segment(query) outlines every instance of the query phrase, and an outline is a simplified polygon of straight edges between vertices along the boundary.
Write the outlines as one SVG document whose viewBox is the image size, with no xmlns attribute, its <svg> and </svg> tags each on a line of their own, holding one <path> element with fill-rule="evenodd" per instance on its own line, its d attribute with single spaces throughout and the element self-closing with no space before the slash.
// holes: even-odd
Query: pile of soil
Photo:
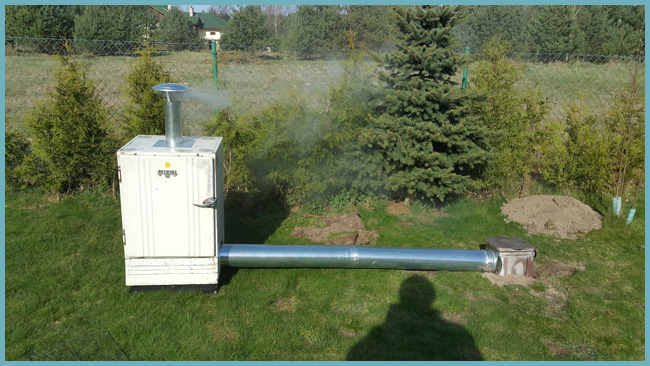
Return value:
<svg viewBox="0 0 650 366">
<path fill-rule="evenodd" d="M 501 212 L 508 217 L 506 222 L 516 222 L 522 225 L 529 234 L 542 234 L 567 239 L 576 239 L 581 235 L 601 228 L 601 218 L 599 214 L 585 204 L 571 197 L 547 195 L 537 195 L 523 198 L 518 198 L 510 200 L 501 207 Z"/>
<path fill-rule="evenodd" d="M 374 245 L 376 238 L 380 235 L 375 231 L 368 231 L 360 217 L 356 214 L 338 214 L 334 215 L 328 215 L 321 218 L 326 226 L 325 228 L 319 228 L 314 226 L 306 227 L 295 227 L 293 232 L 290 235 L 294 237 L 306 238 L 317 243 L 324 243 L 332 245 Z"/>
<path fill-rule="evenodd" d="M 390 204 L 390 205 L 386 207 L 386 212 L 390 214 L 395 215 L 409 214 L 410 210 L 408 206 L 404 203 L 398 202 L 394 202 Z"/>
</svg>

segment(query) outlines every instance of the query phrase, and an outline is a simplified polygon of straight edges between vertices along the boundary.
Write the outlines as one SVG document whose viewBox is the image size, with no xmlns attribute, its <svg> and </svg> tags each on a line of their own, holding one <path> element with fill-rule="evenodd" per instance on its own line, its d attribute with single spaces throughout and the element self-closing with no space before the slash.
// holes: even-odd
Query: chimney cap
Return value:
<svg viewBox="0 0 650 366">
<path fill-rule="evenodd" d="M 168 102 L 179 101 L 183 99 L 183 93 L 191 91 L 191 89 L 185 86 L 179 84 L 171 83 L 164 83 L 155 86 L 152 88 L 153 90 L 166 98 Z"/>
</svg>

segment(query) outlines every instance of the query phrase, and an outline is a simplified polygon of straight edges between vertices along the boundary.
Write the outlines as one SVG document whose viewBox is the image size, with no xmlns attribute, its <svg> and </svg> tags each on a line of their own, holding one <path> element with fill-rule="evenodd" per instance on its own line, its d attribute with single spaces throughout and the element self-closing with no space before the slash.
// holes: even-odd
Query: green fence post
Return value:
<svg viewBox="0 0 650 366">
<path fill-rule="evenodd" d="M 217 61 L 217 57 L 216 40 L 211 40 L 212 62 L 213 73 L 213 77 L 215 88 L 215 90 L 218 90 L 218 78 Z M 218 111 L 215 107 L 215 116 L 218 112 Z"/>
<path fill-rule="evenodd" d="M 463 73 L 462 85 L 462 89 L 466 89 L 467 85 L 468 69 L 469 68 L 465 67 Z M 465 52 L 466 55 L 469 55 L 470 51 L 470 47 L 466 47 Z"/>
</svg>

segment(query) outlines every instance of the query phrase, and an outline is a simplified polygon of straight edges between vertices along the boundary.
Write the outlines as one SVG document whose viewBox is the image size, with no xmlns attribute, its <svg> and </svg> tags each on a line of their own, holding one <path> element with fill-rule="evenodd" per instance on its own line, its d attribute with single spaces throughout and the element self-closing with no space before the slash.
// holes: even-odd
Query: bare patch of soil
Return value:
<svg viewBox="0 0 650 366">
<path fill-rule="evenodd" d="M 551 276 L 558 277 L 567 277 L 572 275 L 585 269 L 581 264 L 573 263 L 569 264 L 565 263 L 549 263 L 551 264 L 534 265 L 532 277 L 527 277 L 519 275 L 511 275 L 501 276 L 495 273 L 484 273 L 481 275 L 492 283 L 500 287 L 510 285 L 515 285 L 528 286 L 532 284 L 537 280 L 542 280 L 543 283 L 547 283 L 546 279 Z M 539 295 L 548 298 L 560 297 L 565 298 L 564 294 L 557 291 L 552 288 L 548 288 L 544 293 L 539 293 Z"/>
<path fill-rule="evenodd" d="M 573 264 L 554 263 L 550 264 L 546 264 L 533 266 L 533 277 L 536 278 L 552 276 L 561 277 L 567 277 L 572 275 L 580 271 L 584 270 L 584 266 L 577 264 Z"/>
<path fill-rule="evenodd" d="M 276 311 L 285 312 L 295 312 L 296 308 L 296 299 L 294 296 L 290 296 L 292 297 L 282 298 L 279 299 L 273 304 Z"/>
<path fill-rule="evenodd" d="M 358 215 L 354 214 L 341 214 L 337 215 L 329 215 L 323 218 L 327 227 L 324 229 L 329 233 L 336 233 L 349 232 L 362 231 L 366 229 L 364 223 Z"/>
<path fill-rule="evenodd" d="M 323 228 L 318 228 L 314 226 L 308 227 L 295 227 L 293 232 L 290 235 L 294 237 L 306 238 L 317 243 L 326 243 L 330 245 L 374 245 L 379 235 L 376 231 L 368 231 L 360 217 L 356 214 L 336 214 L 322 217 L 322 220 L 327 226 Z"/>
<path fill-rule="evenodd" d="M 551 318 L 561 320 L 567 318 L 567 294 L 563 292 L 559 291 L 549 285 L 544 291 L 531 291 L 532 295 L 542 298 L 546 301 L 546 305 L 542 311 L 544 315 Z"/>
<path fill-rule="evenodd" d="M 390 204 L 390 205 L 386 207 L 386 212 L 390 214 L 395 215 L 409 214 L 410 210 L 408 206 L 402 202 L 395 202 Z"/>
<path fill-rule="evenodd" d="M 338 236 L 331 239 L 327 241 L 327 244 L 332 245 L 355 245 L 358 235 L 359 234 L 346 234 L 344 235 Z"/>
<path fill-rule="evenodd" d="M 553 357 L 564 357 L 573 355 L 579 357 L 589 359 L 593 359 L 594 352 L 596 351 L 594 347 L 587 345 L 570 345 L 564 344 L 557 342 L 545 341 L 544 344 L 547 348 Z"/>
<path fill-rule="evenodd" d="M 547 195 L 538 195 L 522 198 L 511 199 L 501 207 L 501 212 L 507 216 L 506 222 L 516 222 L 522 225 L 529 234 L 542 234 L 567 239 L 574 239 L 593 230 L 599 230 L 601 226 L 601 218 L 599 214 L 585 204 L 571 197 Z"/>
<path fill-rule="evenodd" d="M 378 232 L 373 230 L 372 231 L 362 230 L 363 231 L 359 231 L 355 244 L 358 245 L 365 245 L 374 244 L 379 236 Z"/>
<path fill-rule="evenodd" d="M 324 229 L 312 226 L 310 227 L 298 227 L 294 228 L 294 231 L 289 235 L 293 237 L 306 238 L 315 242 L 321 242 L 321 243 L 326 241 L 328 237 L 327 232 L 324 231 Z"/>
<path fill-rule="evenodd" d="M 520 275 L 511 275 L 501 276 L 497 274 L 485 272 L 481 275 L 490 281 L 491 283 L 500 287 L 511 285 L 515 285 L 526 286 L 532 285 L 535 281 L 535 279 L 531 277 L 527 277 Z"/>
<path fill-rule="evenodd" d="M 338 331 L 339 335 L 340 335 L 347 338 L 354 338 L 360 335 L 362 333 L 360 332 L 356 332 L 345 329 L 341 329 Z"/>
</svg>

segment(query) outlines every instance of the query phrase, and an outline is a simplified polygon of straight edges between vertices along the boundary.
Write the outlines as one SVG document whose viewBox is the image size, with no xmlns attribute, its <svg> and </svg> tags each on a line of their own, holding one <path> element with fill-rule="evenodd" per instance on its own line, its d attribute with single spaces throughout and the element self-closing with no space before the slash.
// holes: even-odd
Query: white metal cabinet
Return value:
<svg viewBox="0 0 650 366">
<path fill-rule="evenodd" d="M 221 138 L 211 137 L 185 137 L 182 147 L 168 148 L 164 136 L 139 136 L 117 151 L 120 185 L 124 248 L 126 267 L 126 281 L 128 286 L 147 285 L 203 284 L 216 283 L 219 268 L 218 251 L 223 239 L 222 153 Z"/>
</svg>

